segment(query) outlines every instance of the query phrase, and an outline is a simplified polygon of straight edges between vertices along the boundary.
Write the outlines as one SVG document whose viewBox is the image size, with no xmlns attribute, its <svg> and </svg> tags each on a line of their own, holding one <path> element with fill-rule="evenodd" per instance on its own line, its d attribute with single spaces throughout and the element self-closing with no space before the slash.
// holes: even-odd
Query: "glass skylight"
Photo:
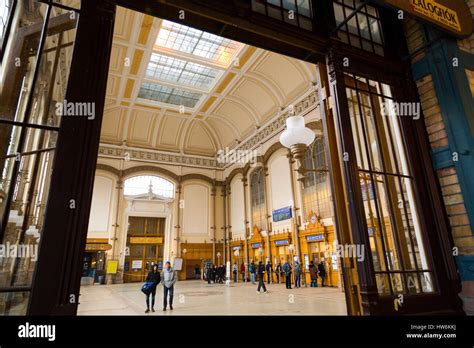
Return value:
<svg viewBox="0 0 474 348">
<path fill-rule="evenodd" d="M 193 87 L 209 89 L 213 82 L 220 72 L 219 70 L 202 65 L 171 57 L 156 53 L 152 53 L 151 58 L 146 71 L 147 76 L 159 80 L 163 80 L 173 82 L 177 82 L 184 85 Z"/>
<path fill-rule="evenodd" d="M 204 94 L 192 92 L 177 88 L 170 87 L 155 83 L 143 82 L 140 89 L 138 96 L 140 98 L 146 99 L 159 102 L 171 104 L 179 106 L 183 105 L 184 107 L 194 108 L 197 103 Z"/>
<path fill-rule="evenodd" d="M 208 33 L 169 21 L 164 20 L 156 41 L 156 45 L 170 49 L 190 54 L 207 59 L 211 61 L 226 65 L 229 65 L 236 52 L 240 45 L 239 43 L 231 40 Z"/>
</svg>

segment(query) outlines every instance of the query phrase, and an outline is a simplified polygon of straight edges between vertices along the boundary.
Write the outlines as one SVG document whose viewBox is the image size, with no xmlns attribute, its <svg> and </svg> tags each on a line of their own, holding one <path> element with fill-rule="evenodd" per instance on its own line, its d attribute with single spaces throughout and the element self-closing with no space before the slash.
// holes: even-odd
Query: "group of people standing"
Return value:
<svg viewBox="0 0 474 348">
<path fill-rule="evenodd" d="M 275 274 L 277 283 L 280 283 L 280 279 L 284 276 L 287 289 L 291 289 L 292 279 L 293 272 L 294 272 L 295 288 L 301 288 L 301 278 L 303 274 L 302 266 L 298 261 L 294 261 L 293 265 L 287 260 L 282 267 L 280 263 L 278 263 L 274 270 L 270 261 L 267 261 L 265 266 L 261 260 L 257 264 L 252 260 L 248 267 L 248 271 L 250 275 L 250 279 L 247 280 L 254 284 L 257 278 L 258 280 L 258 287 L 257 291 L 259 294 L 262 287 L 265 293 L 266 292 L 265 281 L 265 274 L 266 272 L 267 283 L 270 284 L 273 280 L 273 274 Z M 325 280 L 327 275 L 324 262 L 322 261 L 316 265 L 311 261 L 309 265 L 309 269 L 311 281 L 311 287 L 318 287 L 318 277 L 321 277 L 321 285 L 325 287 Z M 238 281 L 238 272 L 240 271 L 242 278 L 242 282 L 245 282 L 246 268 L 245 264 L 242 261 L 240 268 L 235 261 L 232 267 L 233 279 L 234 283 Z"/>
<path fill-rule="evenodd" d="M 212 265 L 207 268 L 206 274 L 206 278 L 208 282 L 208 284 L 215 283 L 223 284 L 225 282 L 226 278 L 226 269 L 224 265 Z"/>
<path fill-rule="evenodd" d="M 163 306 L 163 311 L 166 311 L 168 303 L 168 296 L 169 298 L 169 302 L 170 310 L 173 310 L 173 303 L 174 285 L 176 281 L 176 274 L 171 265 L 168 260 L 165 265 L 165 268 L 160 275 L 157 264 L 153 265 L 152 270 L 147 274 L 146 282 L 144 287 L 146 290 L 141 289 L 146 295 L 146 304 L 147 308 L 144 313 L 150 313 L 150 296 L 151 298 L 151 311 L 155 313 L 154 307 L 155 303 L 156 291 L 157 285 L 161 283 L 163 286 L 164 295 Z"/>
</svg>

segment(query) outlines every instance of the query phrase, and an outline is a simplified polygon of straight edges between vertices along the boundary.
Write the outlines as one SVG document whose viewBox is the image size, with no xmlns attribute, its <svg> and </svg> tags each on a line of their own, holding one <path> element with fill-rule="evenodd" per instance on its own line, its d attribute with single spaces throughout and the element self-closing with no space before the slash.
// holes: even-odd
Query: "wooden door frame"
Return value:
<svg viewBox="0 0 474 348">
<path fill-rule="evenodd" d="M 402 100 L 419 99 L 411 74 L 409 62 L 400 60 L 402 55 L 407 52 L 400 23 L 386 10 L 382 10 L 383 26 L 392 28 L 386 33 L 391 37 L 390 50 L 401 55 L 381 57 L 342 44 L 329 35 L 334 25 L 334 18 L 325 18 L 330 0 L 313 2 L 319 11 L 314 12 L 322 28 L 312 33 L 292 28 L 284 23 L 260 23 L 258 15 L 251 11 L 250 0 L 217 1 L 177 0 L 171 2 L 163 0 L 82 0 L 68 87 L 66 96 L 68 101 L 95 102 L 97 115 L 93 123 L 84 118 L 64 118 L 60 129 L 39 258 L 29 306 L 29 314 L 55 314 L 76 315 L 80 285 L 82 257 L 85 247 L 105 96 L 116 6 L 122 6 L 158 17 L 180 22 L 179 15 L 184 10 L 186 14 L 186 24 L 206 31 L 315 64 L 326 62 L 328 67 L 328 91 L 335 98 L 334 119 L 338 121 L 343 149 L 354 155 L 351 133 L 344 124 L 350 124 L 344 85 L 344 71 L 352 71 L 395 86 L 395 99 Z M 414 298 L 407 303 L 408 313 L 435 311 L 439 313 L 463 313 L 458 294 L 460 285 L 454 260 L 448 256 L 453 244 L 439 186 L 432 166 L 427 135 L 422 121 L 414 124 L 404 122 L 403 131 L 411 168 L 415 178 L 416 197 L 420 205 L 428 233 L 431 253 L 436 261 L 434 273 L 444 290 L 439 296 L 425 296 Z M 353 242 L 369 245 L 360 189 L 356 176 L 357 168 L 355 162 L 344 162 L 343 167 Z M 363 314 L 393 314 L 393 303 L 385 302 L 378 296 L 373 269 L 371 253 L 367 252 L 365 262 L 357 266 Z M 351 68 L 342 68 L 342 57 L 350 57 Z M 75 200 L 75 209 L 69 208 L 71 199 Z M 51 274 L 58 275 L 51 280 Z"/>
</svg>

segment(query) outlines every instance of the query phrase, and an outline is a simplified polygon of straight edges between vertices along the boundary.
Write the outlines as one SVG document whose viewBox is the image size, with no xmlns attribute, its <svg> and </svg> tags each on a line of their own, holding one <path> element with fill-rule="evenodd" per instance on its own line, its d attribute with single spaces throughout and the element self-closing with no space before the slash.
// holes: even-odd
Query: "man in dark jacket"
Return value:
<svg viewBox="0 0 474 348">
<path fill-rule="evenodd" d="M 321 261 L 318 265 L 318 271 L 319 275 L 321 278 L 321 284 L 323 288 L 325 286 L 325 282 L 326 272 L 324 262 L 322 259 Z"/>
<path fill-rule="evenodd" d="M 264 283 L 264 280 L 265 266 L 264 266 L 262 261 L 259 261 L 259 263 L 257 267 L 258 281 L 257 295 L 258 294 L 260 294 L 260 290 L 263 286 L 264 293 L 267 293 L 267 290 Z"/>
<path fill-rule="evenodd" d="M 211 284 L 212 272 L 212 266 L 210 265 L 208 265 L 206 272 L 206 276 L 208 284 Z"/>
<path fill-rule="evenodd" d="M 216 265 L 213 265 L 212 268 L 211 279 L 214 284 L 216 281 L 216 274 L 217 272 Z"/>
<path fill-rule="evenodd" d="M 153 283 L 151 287 L 149 292 L 146 295 L 146 302 L 147 308 L 145 312 L 145 313 L 149 313 L 150 311 L 150 300 L 149 302 L 150 295 L 152 296 L 151 307 L 151 311 L 155 313 L 154 306 L 155 302 L 156 288 L 157 286 L 160 282 L 160 274 L 158 270 L 158 265 L 154 264 L 156 265 L 153 265 L 152 269 L 148 274 L 146 280 L 146 282 L 151 282 Z"/>
<path fill-rule="evenodd" d="M 267 278 L 268 284 L 270 284 L 272 280 L 272 271 L 273 271 L 271 262 L 269 261 L 268 260 L 266 266 Z"/>
<path fill-rule="evenodd" d="M 286 285 L 286 289 L 291 289 L 291 278 L 292 268 L 288 261 L 287 260 L 283 266 L 283 271 L 285 275 Z"/>
</svg>

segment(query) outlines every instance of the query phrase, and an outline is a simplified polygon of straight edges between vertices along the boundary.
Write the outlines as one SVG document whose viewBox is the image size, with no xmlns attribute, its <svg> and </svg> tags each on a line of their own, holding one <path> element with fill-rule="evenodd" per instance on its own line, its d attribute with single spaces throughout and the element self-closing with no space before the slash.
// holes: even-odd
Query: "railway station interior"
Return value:
<svg viewBox="0 0 474 348">
<path fill-rule="evenodd" d="M 3 258 L 0 262 L 0 312 L 4 314 L 144 315 L 145 298 L 140 290 L 154 264 L 161 273 L 168 260 L 177 273 L 174 311 L 152 315 L 327 315 L 474 314 L 474 198 L 473 161 L 474 38 L 464 33 L 465 8 L 474 13 L 474 0 L 456 2 L 460 33 L 453 34 L 383 1 L 335 0 L 240 0 L 219 7 L 217 3 L 157 1 L 153 6 L 141 1 L 1 1 L 1 29 L 0 159 L 0 208 L 3 244 L 27 245 L 38 252 L 37 258 Z M 258 280 L 252 284 L 250 266 L 260 262 L 272 268 L 263 276 L 268 292 L 256 294 Z M 208 281 L 208 269 L 214 265 L 225 267 L 223 282 Z M 56 299 L 48 300 L 47 274 L 59 274 L 51 284 Z M 287 262 L 291 266 L 290 289 L 285 288 L 286 276 L 282 268 Z M 164 293 L 157 290 L 157 303 Z"/>
</svg>

